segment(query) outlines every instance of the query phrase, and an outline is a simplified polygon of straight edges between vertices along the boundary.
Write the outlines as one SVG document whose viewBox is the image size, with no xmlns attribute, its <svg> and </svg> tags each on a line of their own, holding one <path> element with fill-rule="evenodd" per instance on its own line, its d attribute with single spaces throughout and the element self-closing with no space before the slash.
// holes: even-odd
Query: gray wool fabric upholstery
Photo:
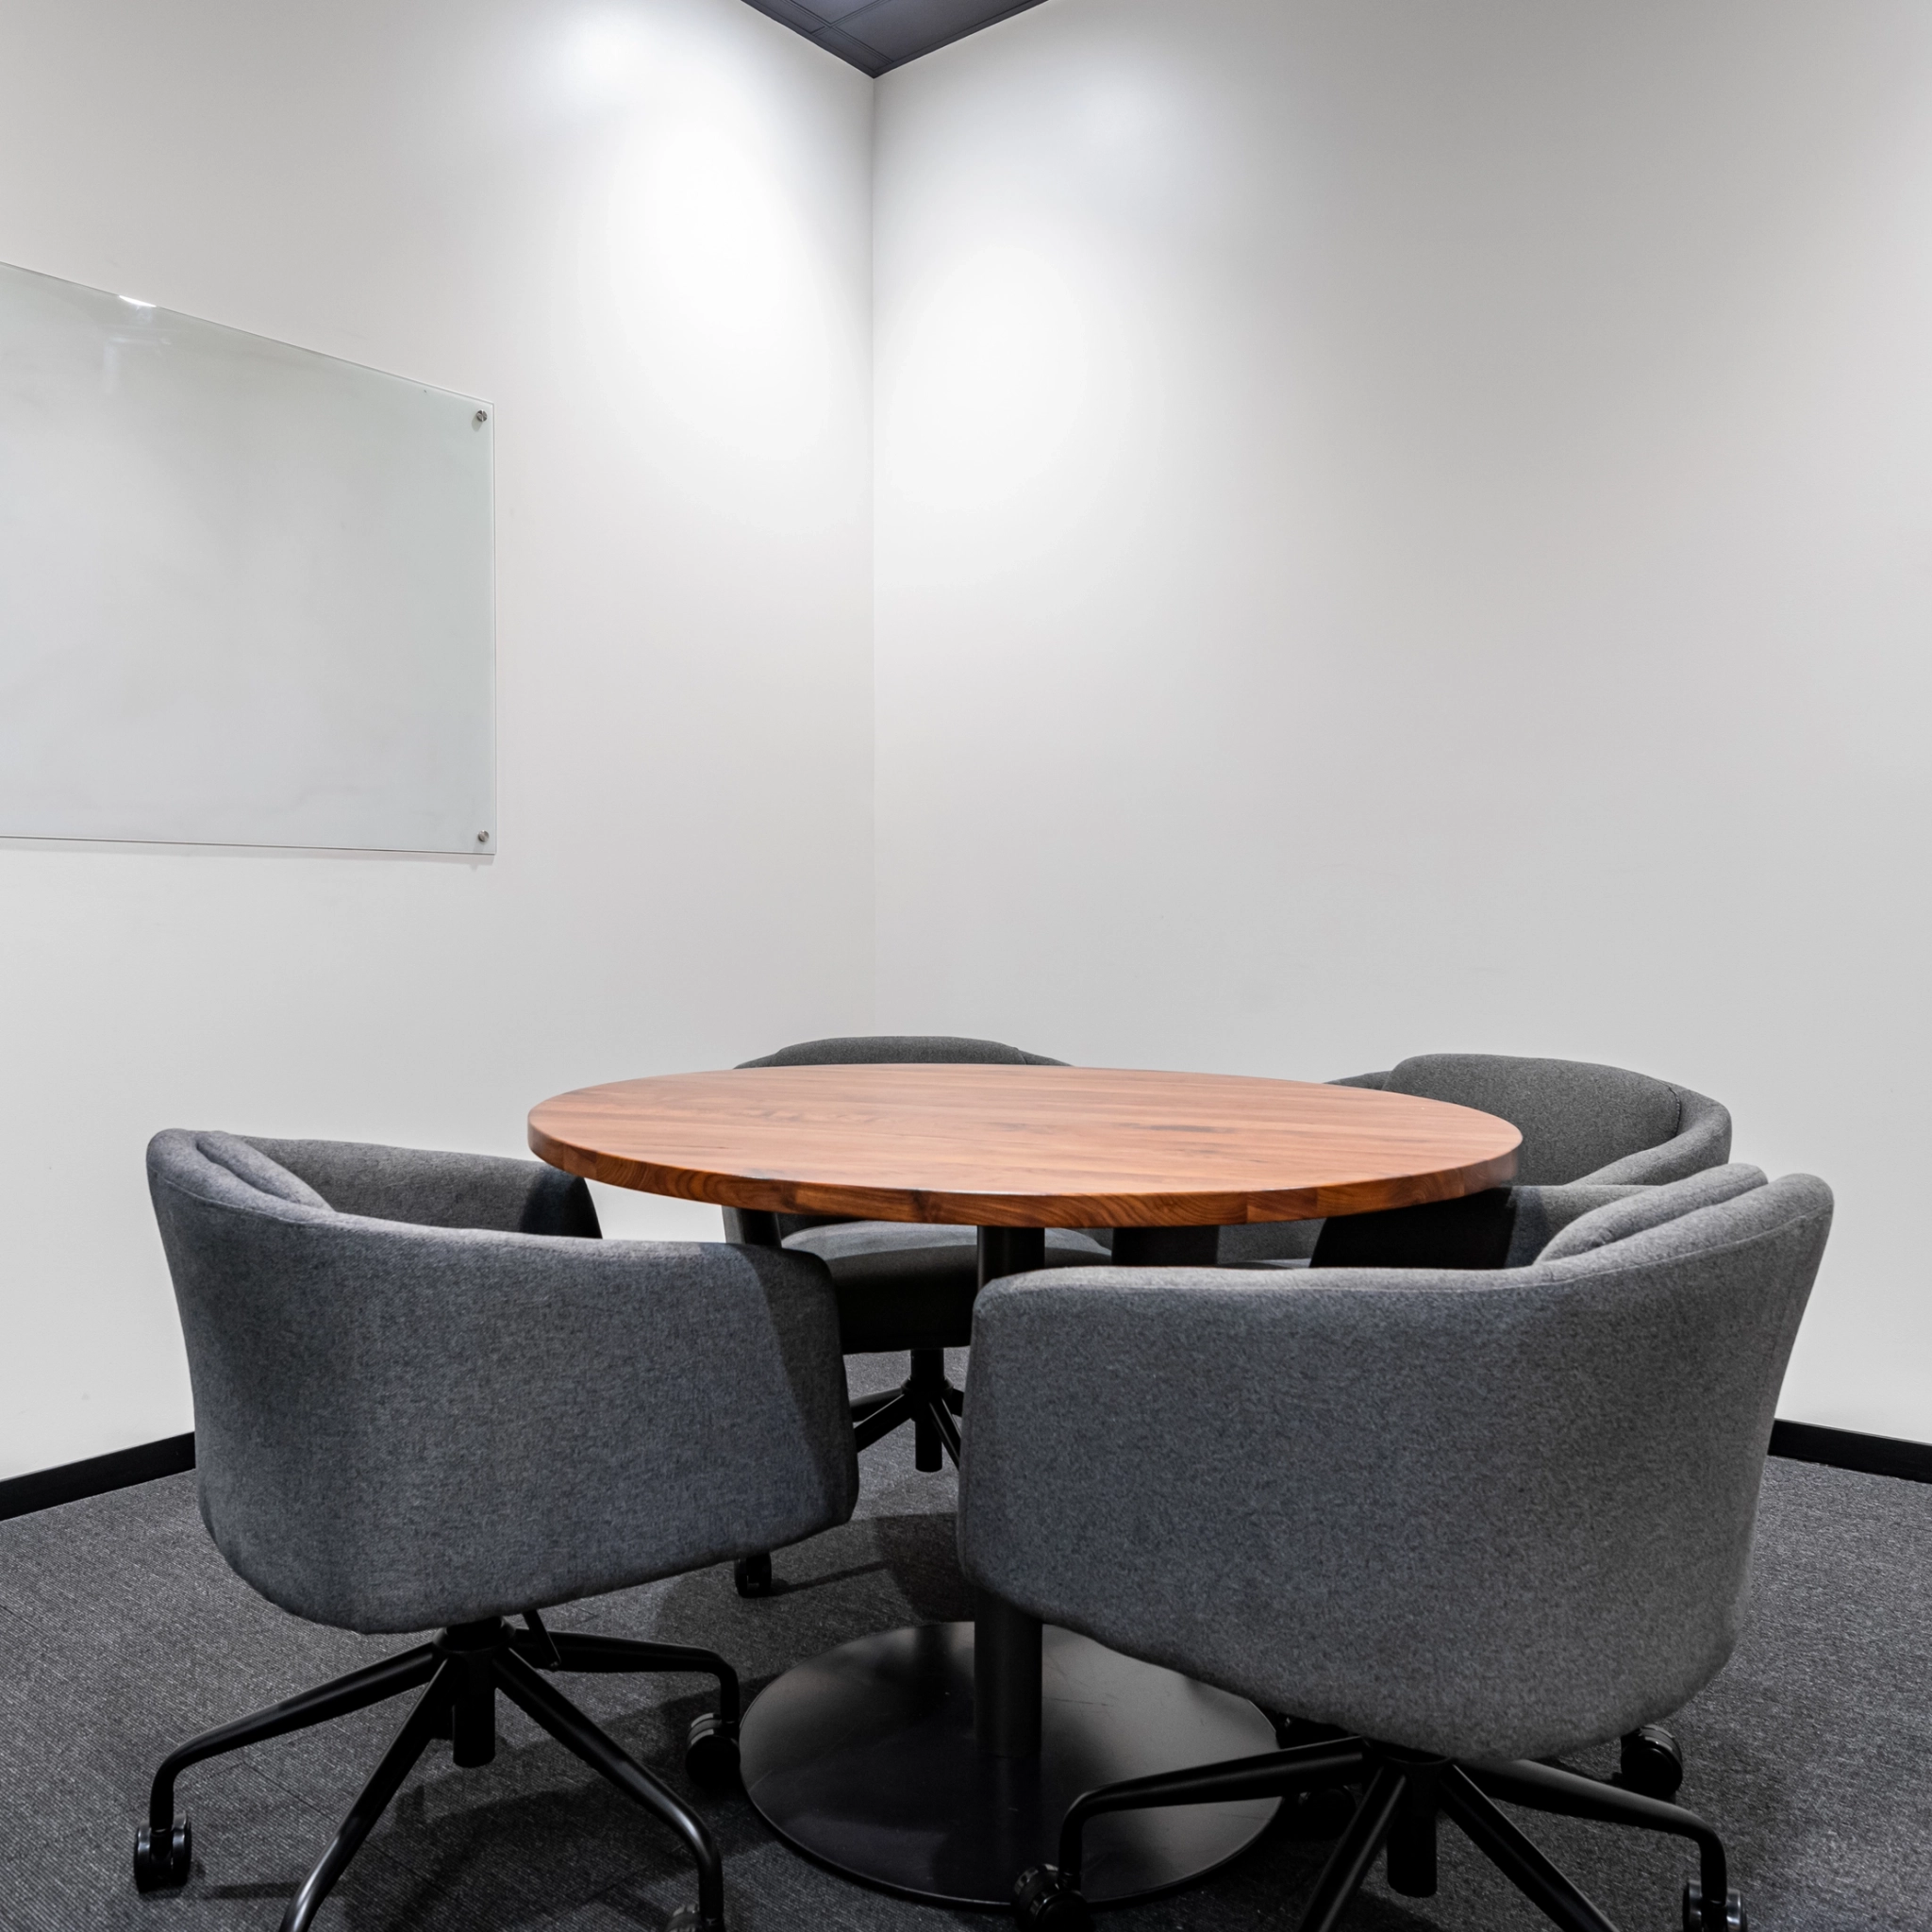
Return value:
<svg viewBox="0 0 1932 1932">
<path fill-rule="evenodd" d="M 601 1232 L 587 1183 L 539 1161 L 349 1142 L 253 1139 L 248 1142 L 263 1159 L 297 1178 L 336 1211 L 428 1226 L 593 1238 Z"/>
<path fill-rule="evenodd" d="M 1713 1206 L 1766 1185 L 1767 1178 L 1761 1169 L 1746 1163 L 1732 1163 L 1660 1186 L 1637 1190 L 1578 1216 L 1555 1232 L 1537 1258 L 1552 1262 L 1620 1241 L 1707 1206 Z"/>
<path fill-rule="evenodd" d="M 1471 1107 L 1508 1120 L 1524 1132 L 1516 1189 L 1574 1185 L 1620 1186 L 1660 1185 L 1723 1164 L 1730 1158 L 1731 1124 L 1727 1110 L 1703 1094 L 1623 1069 L 1565 1060 L 1487 1055 L 1438 1054 L 1412 1058 L 1391 1070 L 1357 1075 L 1328 1083 L 1401 1091 Z M 1490 1267 L 1521 1264 L 1529 1235 L 1518 1237 L 1496 1194 L 1337 1220 L 1223 1229 L 1221 1261 L 1239 1267 L 1290 1257 L 1308 1257 L 1315 1266 L 1420 1266 Z"/>
<path fill-rule="evenodd" d="M 1326 1220 L 1310 1262 L 1315 1268 L 1435 1267 L 1480 1270 L 1524 1266 L 1543 1257 L 1550 1243 L 1584 1217 L 1608 1232 L 1594 1237 L 1585 1232 L 1560 1252 L 1577 1252 L 1727 1198 L 1765 1182 L 1761 1170 L 1742 1164 L 1714 1169 L 1654 1188 L 1585 1182 L 1557 1186 L 1500 1188 L 1441 1203 Z M 1596 1221 L 1615 1204 L 1627 1204 L 1620 1213 Z"/>
<path fill-rule="evenodd" d="M 1614 1737 L 1678 1707 L 1723 1666 L 1741 1625 L 1756 1503 L 1777 1391 L 1830 1225 L 1832 1196 L 1821 1181 L 1799 1174 L 1584 1254 L 1509 1272 L 1385 1271 L 1254 1276 L 1215 1270 L 1074 1270 L 1001 1281 L 980 1295 L 967 1395 L 958 1539 L 970 1579 L 1034 1614 L 1288 1711 L 1391 1743 L 1467 1758 L 1539 1757 Z"/>
<path fill-rule="evenodd" d="M 147 1151 L 150 1188 L 179 1307 L 193 1391 L 201 1509 L 214 1541 L 236 1571 L 272 1601 L 312 1621 L 365 1632 L 412 1631 L 568 1601 L 780 1546 L 846 1520 L 856 1503 L 857 1478 L 833 1293 L 823 1265 L 808 1257 L 704 1243 L 612 1241 L 379 1217 L 378 1172 L 393 1179 L 399 1208 L 425 1217 L 476 1200 L 509 1221 L 569 1201 L 515 1162 L 171 1131 L 157 1136 Z M 254 1165 L 287 1147 L 297 1163 L 283 1183 Z"/>
<path fill-rule="evenodd" d="M 962 1037 L 884 1035 L 827 1038 L 792 1044 L 766 1057 L 739 1063 L 742 1069 L 814 1065 L 907 1064 L 983 1064 L 1062 1066 L 1066 1063 L 995 1041 Z"/>
<path fill-rule="evenodd" d="M 1730 1157 L 1730 1121 L 1727 1111 L 1709 1098 L 1626 1069 L 1561 1059 L 1472 1054 L 1432 1054 L 1407 1058 L 1376 1082 L 1386 1091 L 1451 1102 L 1502 1117 L 1518 1126 L 1524 1137 L 1516 1178 L 1520 1185 L 1563 1184 L 1586 1179 L 1606 1184 L 1656 1184 L 1721 1164 Z"/>
<path fill-rule="evenodd" d="M 1732 1135 L 1728 1111 L 1703 1094 L 1623 1069 L 1558 1059 L 1486 1055 L 1437 1054 L 1411 1058 L 1391 1070 L 1353 1075 L 1327 1083 L 1409 1093 L 1466 1106 L 1507 1119 L 1524 1134 L 1516 1185 L 1656 1185 L 1726 1162 Z M 1218 1259 L 1236 1268 L 1304 1257 L 1318 1266 L 1507 1265 L 1502 1257 L 1520 1248 L 1493 1201 L 1485 1207 L 1471 1201 L 1390 1210 L 1324 1225 L 1318 1221 L 1222 1228 Z"/>
<path fill-rule="evenodd" d="M 1321 1219 L 1283 1223 L 1262 1223 L 1224 1225 L 1218 1230 L 1217 1258 L 1223 1266 L 1240 1267 L 1309 1260 L 1324 1225 Z"/>
</svg>

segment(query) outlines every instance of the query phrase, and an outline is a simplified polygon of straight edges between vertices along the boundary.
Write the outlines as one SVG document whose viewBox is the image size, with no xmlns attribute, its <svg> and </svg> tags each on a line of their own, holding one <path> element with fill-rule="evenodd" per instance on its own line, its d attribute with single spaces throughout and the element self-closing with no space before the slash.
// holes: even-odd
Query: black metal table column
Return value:
<svg viewBox="0 0 1932 1932">
<path fill-rule="evenodd" d="M 1274 1726 L 1252 1704 L 1041 1623 L 1011 1606 L 982 1594 L 974 1623 L 925 1625 L 863 1638 L 784 1674 L 760 1694 L 744 1717 L 741 1757 L 746 1794 L 774 1830 L 801 1852 L 855 1878 L 918 1899 L 956 1906 L 1005 1907 L 1020 1872 L 1054 1857 L 1060 1820 L 1076 1795 L 1104 1783 L 1272 1750 Z M 1091 1903 L 1120 1902 L 1185 1885 L 1238 1855 L 1268 1825 L 1278 1799 L 1111 1814 L 1089 1827 L 1083 1890 Z M 1119 1229 L 1113 1259 L 1127 1265 L 1186 1265 L 1213 1259 L 1214 1229 Z M 1044 1265 L 1043 1229 L 980 1228 L 979 1284 Z"/>
</svg>

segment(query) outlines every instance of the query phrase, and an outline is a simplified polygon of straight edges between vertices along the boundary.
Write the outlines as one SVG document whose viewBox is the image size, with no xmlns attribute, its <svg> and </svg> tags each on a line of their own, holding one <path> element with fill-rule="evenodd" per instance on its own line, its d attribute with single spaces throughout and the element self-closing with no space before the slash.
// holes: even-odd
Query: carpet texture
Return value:
<svg viewBox="0 0 1932 1932">
<path fill-rule="evenodd" d="M 401 1703 L 190 1770 L 180 1796 L 194 1824 L 196 1870 L 185 1892 L 138 1897 L 128 1857 L 155 1762 L 189 1735 L 407 1646 L 304 1625 L 258 1598 L 226 1570 L 199 1525 L 191 1476 L 178 1476 L 0 1524 L 0 1921 L 16 1932 L 271 1932 L 401 1719 Z M 1684 1796 L 1725 1833 L 1755 1932 L 1923 1932 L 1932 1917 L 1932 1488 L 1773 1460 L 1766 1478 L 1749 1634 L 1728 1669 L 1674 1722 L 1690 1766 Z M 433 1749 L 321 1914 L 330 1932 L 657 1931 L 694 1890 L 672 1840 L 507 1706 L 496 1762 L 462 1773 Z M 708 1644 L 732 1657 L 752 1690 L 790 1665 L 868 1631 L 970 1613 L 953 1551 L 953 1477 L 912 1472 L 908 1431 L 867 1452 L 859 1518 L 778 1557 L 779 1596 L 741 1602 L 725 1568 L 556 1611 L 552 1626 Z M 802 1861 L 771 1837 L 742 1799 L 699 1799 L 724 1847 L 733 1932 L 907 1932 L 1007 1922 L 918 1907 L 857 1888 Z M 1236 1865 L 1197 1889 L 1106 1916 L 1112 1932 L 1293 1927 L 1327 1848 L 1276 1830 Z M 1674 1929 L 1689 1850 L 1624 1831 L 1517 1815 L 1624 1932 Z M 1345 1924 L 1360 1932 L 1529 1932 L 1546 1923 L 1445 1825 L 1439 1896 L 1399 1900 L 1376 1877 Z M 633 1755 L 689 1792 L 680 1767 L 682 1731 L 707 1700 L 700 1679 L 573 1677 L 562 1686 Z M 882 1357 L 854 1362 L 855 1389 L 888 1387 L 904 1370 Z"/>
</svg>

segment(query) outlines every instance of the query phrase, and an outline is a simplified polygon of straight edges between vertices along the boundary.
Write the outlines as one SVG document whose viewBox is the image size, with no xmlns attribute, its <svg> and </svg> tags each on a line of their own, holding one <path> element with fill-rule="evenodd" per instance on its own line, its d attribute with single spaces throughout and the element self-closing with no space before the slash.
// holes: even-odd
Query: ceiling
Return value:
<svg viewBox="0 0 1932 1932">
<path fill-rule="evenodd" d="M 750 4 L 872 75 L 877 75 L 1037 4 L 1041 0 L 747 0 Z"/>
</svg>

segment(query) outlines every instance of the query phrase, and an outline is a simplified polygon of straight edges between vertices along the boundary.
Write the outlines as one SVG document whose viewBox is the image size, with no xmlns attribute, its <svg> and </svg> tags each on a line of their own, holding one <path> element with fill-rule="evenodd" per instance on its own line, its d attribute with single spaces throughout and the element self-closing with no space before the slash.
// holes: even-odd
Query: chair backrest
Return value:
<svg viewBox="0 0 1932 1932">
<path fill-rule="evenodd" d="M 927 1064 L 972 1064 L 1059 1066 L 1067 1063 L 1033 1054 L 1001 1042 L 962 1037 L 878 1035 L 825 1038 L 795 1043 L 764 1057 L 740 1063 L 741 1068 L 841 1065 Z M 835 1224 L 853 1217 L 779 1214 L 774 1216 L 779 1241 L 808 1227 Z M 747 1241 L 751 1227 L 738 1209 L 722 1209 L 727 1241 Z"/>
<path fill-rule="evenodd" d="M 814 1065 L 943 1064 L 1065 1065 L 1061 1061 L 1035 1055 L 1001 1042 L 962 1037 L 883 1035 L 826 1038 L 796 1043 L 761 1058 L 739 1063 L 747 1068 Z"/>
<path fill-rule="evenodd" d="M 1563 1184 L 1589 1178 L 1604 1182 L 1651 1182 L 1670 1179 L 1729 1158 L 1729 1116 L 1718 1104 L 1668 1082 L 1624 1069 L 1563 1059 L 1475 1054 L 1429 1054 L 1405 1059 L 1379 1082 L 1388 1091 L 1447 1101 L 1496 1115 L 1518 1126 L 1524 1137 L 1516 1179 L 1522 1185 Z M 1696 1129 L 1696 1145 L 1648 1161 L 1637 1158 L 1671 1147 L 1689 1127 Z"/>
<path fill-rule="evenodd" d="M 857 1480 L 831 1282 L 816 1259 L 701 1243 L 614 1241 L 444 1224 L 453 1204 L 466 1201 L 515 1224 L 543 1197 L 567 1220 L 569 1194 L 524 1162 L 174 1131 L 149 1143 L 149 1184 L 179 1309 L 192 1378 L 202 1515 L 222 1554 L 263 1595 L 310 1620 L 367 1631 L 415 1630 L 565 1601 L 784 1543 L 850 1515 Z M 323 1190 L 348 1189 L 360 1211 L 339 1212 Z M 389 1204 L 416 1218 L 379 1218 Z"/>
<path fill-rule="evenodd" d="M 1301 1715 L 1396 1744 L 1464 1757 L 1541 1757 L 1616 1736 L 1679 1707 L 1720 1669 L 1741 1627 L 1756 1504 L 1778 1389 L 1830 1225 L 1831 1194 L 1803 1174 L 1760 1187 L 1608 1244 L 1517 1271 L 1311 1272 L 1293 1285 L 1224 1270 L 1076 1270 L 1015 1278 L 988 1288 L 975 1314 L 961 1500 L 961 1551 L 972 1580 L 1035 1614 Z M 1086 1445 L 1104 1428 L 1110 1453 L 1093 1459 Z"/>
</svg>

